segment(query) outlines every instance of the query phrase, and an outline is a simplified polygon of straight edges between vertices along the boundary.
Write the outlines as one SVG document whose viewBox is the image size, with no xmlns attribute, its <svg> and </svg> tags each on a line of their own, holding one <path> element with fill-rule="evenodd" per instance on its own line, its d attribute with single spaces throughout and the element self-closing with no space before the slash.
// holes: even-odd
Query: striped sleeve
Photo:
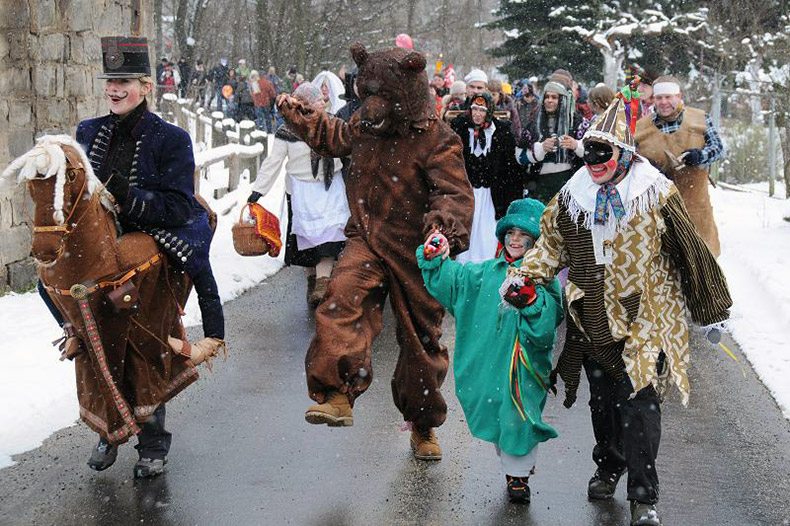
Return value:
<svg viewBox="0 0 790 526">
<path fill-rule="evenodd" d="M 559 217 L 560 209 L 558 201 L 558 194 L 550 201 L 542 215 L 540 223 L 540 236 L 536 242 L 535 247 L 527 252 L 523 258 L 519 273 L 534 279 L 540 280 L 545 284 L 549 284 L 557 272 L 569 264 L 569 259 L 565 243 L 559 225 Z"/>
<path fill-rule="evenodd" d="M 724 274 L 706 244 L 699 236 L 689 217 L 679 193 L 675 191 L 669 197 L 666 204 L 661 209 L 667 228 L 662 237 L 662 249 L 669 256 L 673 265 L 680 273 L 681 283 L 686 302 L 694 322 L 703 326 L 723 321 L 729 318 L 729 312 L 732 302 Z"/>
</svg>

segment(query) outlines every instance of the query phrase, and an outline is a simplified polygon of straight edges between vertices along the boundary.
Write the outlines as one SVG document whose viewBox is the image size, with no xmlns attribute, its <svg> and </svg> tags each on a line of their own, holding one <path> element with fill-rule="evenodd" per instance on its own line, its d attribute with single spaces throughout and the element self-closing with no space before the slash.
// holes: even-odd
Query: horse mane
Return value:
<svg viewBox="0 0 790 526">
<path fill-rule="evenodd" d="M 18 172 L 17 184 L 35 179 L 40 175 L 45 179 L 55 176 L 56 180 L 53 204 L 54 211 L 53 218 L 59 225 L 64 222 L 63 208 L 64 204 L 64 188 L 66 181 L 66 173 L 67 159 L 62 147 L 67 146 L 73 147 L 80 157 L 85 173 L 87 194 L 92 195 L 98 190 L 101 194 L 100 199 L 103 207 L 114 213 L 114 208 L 112 198 L 94 172 L 86 154 L 80 144 L 66 134 L 59 135 L 45 135 L 37 139 L 35 147 L 12 162 L 0 175 L 3 179 L 9 179 Z"/>
</svg>

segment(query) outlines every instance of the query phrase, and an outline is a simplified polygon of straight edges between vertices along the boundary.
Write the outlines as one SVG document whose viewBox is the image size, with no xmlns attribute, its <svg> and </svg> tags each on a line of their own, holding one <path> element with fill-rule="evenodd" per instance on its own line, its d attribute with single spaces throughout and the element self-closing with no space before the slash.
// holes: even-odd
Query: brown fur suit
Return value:
<svg viewBox="0 0 790 526">
<path fill-rule="evenodd" d="M 439 227 L 448 239 L 454 254 L 467 248 L 474 206 L 473 192 L 466 176 L 460 138 L 433 113 L 423 55 L 398 48 L 370 53 L 359 42 L 350 49 L 359 70 L 357 85 L 362 105 L 348 123 L 307 107 L 292 99 L 281 104 L 281 112 L 291 128 L 317 152 L 334 157 L 351 156 L 351 166 L 345 181 L 351 216 L 346 228 L 348 241 L 333 274 L 326 298 L 316 312 L 316 333 L 305 358 L 309 396 L 321 404 L 333 389 L 347 394 L 351 402 L 368 388 L 372 380 L 371 344 L 381 330 L 383 305 L 388 292 L 397 323 L 396 331 L 400 354 L 392 382 L 393 399 L 406 420 L 420 427 L 438 427 L 446 418 L 446 404 L 440 391 L 449 363 L 447 348 L 439 344 L 443 309 L 426 291 L 416 262 L 415 249 L 433 227 Z"/>
</svg>

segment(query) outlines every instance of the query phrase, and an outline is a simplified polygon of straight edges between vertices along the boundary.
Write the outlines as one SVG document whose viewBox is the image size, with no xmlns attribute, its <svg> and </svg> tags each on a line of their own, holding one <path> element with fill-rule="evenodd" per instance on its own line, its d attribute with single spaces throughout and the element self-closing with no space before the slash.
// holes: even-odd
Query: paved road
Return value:
<svg viewBox="0 0 790 526">
<path fill-rule="evenodd" d="M 586 500 L 586 483 L 595 467 L 590 458 L 592 436 L 586 403 L 565 411 L 557 398 L 549 401 L 546 418 L 562 435 L 541 447 L 537 474 L 532 478 L 533 502 L 530 507 L 508 504 L 493 447 L 470 438 L 449 377 L 444 389 L 451 406 L 447 422 L 439 431 L 445 459 L 438 463 L 417 462 L 409 456 L 408 433 L 398 430 L 399 416 L 392 403 L 388 385 L 396 354 L 392 317 L 385 318 L 386 327 L 374 349 L 375 380 L 370 390 L 357 403 L 354 427 L 337 429 L 305 424 L 302 414 L 309 401 L 305 393 L 303 359 L 314 325 L 303 299 L 305 284 L 297 269 L 286 269 L 226 307 L 233 357 L 168 405 L 168 426 L 175 436 L 165 476 L 149 481 L 136 481 L 131 477 L 135 450 L 124 445 L 114 467 L 97 475 L 84 464 L 96 437 L 82 424 L 56 432 L 41 448 L 17 457 L 17 464 L 0 471 L 0 525 L 230 525 L 275 524 L 322 525 L 453 524 L 543 526 L 627 525 L 628 509 L 623 482 L 612 502 L 591 503 Z M 790 426 L 750 369 L 743 374 L 737 364 L 694 337 L 693 401 L 683 409 L 674 397 L 664 405 L 664 433 L 658 467 L 662 485 L 660 506 L 666 526 L 790 525 Z M 452 345 L 452 329 L 446 324 L 446 340 Z"/>
</svg>

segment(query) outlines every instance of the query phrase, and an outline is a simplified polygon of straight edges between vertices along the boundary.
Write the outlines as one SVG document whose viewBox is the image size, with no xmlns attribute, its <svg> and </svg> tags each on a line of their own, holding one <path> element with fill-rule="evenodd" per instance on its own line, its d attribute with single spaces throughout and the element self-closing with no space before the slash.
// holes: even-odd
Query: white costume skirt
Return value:
<svg viewBox="0 0 790 526">
<path fill-rule="evenodd" d="M 490 188 L 473 188 L 475 203 L 473 221 L 470 236 L 470 246 L 468 250 L 458 255 L 456 261 L 462 263 L 472 262 L 478 263 L 495 257 L 498 241 L 495 234 L 496 228 L 495 210 Z"/>
<path fill-rule="evenodd" d="M 336 172 L 329 189 L 325 189 L 324 181 L 301 181 L 289 176 L 291 192 L 292 216 L 291 231 L 296 237 L 298 250 L 303 251 L 330 242 L 336 242 L 345 241 L 344 229 L 350 216 L 350 212 L 347 201 L 345 186 L 341 172 Z"/>
</svg>

